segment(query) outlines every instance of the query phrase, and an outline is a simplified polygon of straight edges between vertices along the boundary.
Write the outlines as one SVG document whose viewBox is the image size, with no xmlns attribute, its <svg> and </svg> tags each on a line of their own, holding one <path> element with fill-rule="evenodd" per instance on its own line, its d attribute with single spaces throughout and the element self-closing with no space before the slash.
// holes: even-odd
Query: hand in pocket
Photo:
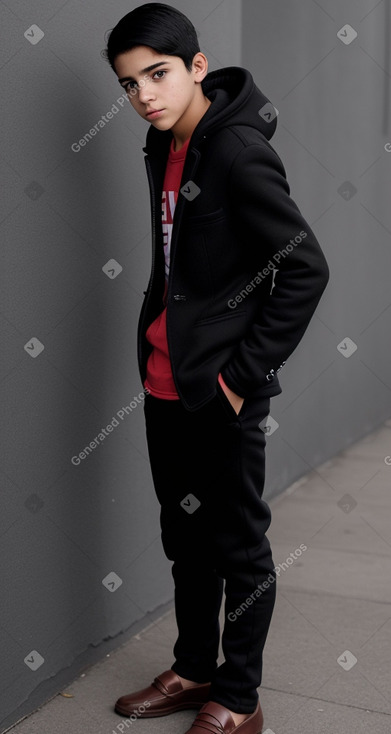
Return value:
<svg viewBox="0 0 391 734">
<path fill-rule="evenodd" d="M 245 398 L 240 397 L 235 393 L 224 383 L 220 383 L 223 390 L 226 396 L 234 410 L 236 414 L 239 414 Z"/>
</svg>

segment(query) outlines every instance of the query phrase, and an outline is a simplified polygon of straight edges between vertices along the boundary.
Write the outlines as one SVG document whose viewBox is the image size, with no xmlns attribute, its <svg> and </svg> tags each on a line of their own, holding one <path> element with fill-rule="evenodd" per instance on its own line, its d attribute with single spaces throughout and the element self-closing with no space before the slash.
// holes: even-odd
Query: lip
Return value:
<svg viewBox="0 0 391 734">
<path fill-rule="evenodd" d="M 165 109 L 161 109 L 159 110 L 151 110 L 150 112 L 146 113 L 146 116 L 150 119 L 154 119 L 154 118 L 159 116 L 164 110 Z"/>
</svg>

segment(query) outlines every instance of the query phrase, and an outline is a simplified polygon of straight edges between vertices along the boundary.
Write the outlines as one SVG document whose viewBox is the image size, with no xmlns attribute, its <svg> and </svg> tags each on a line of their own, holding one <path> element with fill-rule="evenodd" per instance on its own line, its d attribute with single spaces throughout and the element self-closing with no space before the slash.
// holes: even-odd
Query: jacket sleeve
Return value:
<svg viewBox="0 0 391 734">
<path fill-rule="evenodd" d="M 329 279 L 329 269 L 325 257 L 313 232 L 290 196 L 290 189 L 282 162 L 277 153 L 266 143 L 248 145 L 238 154 L 232 166 L 228 183 L 229 191 L 229 204 L 234 212 L 244 251 L 249 249 L 261 272 L 266 266 L 278 268 L 274 278 L 274 285 L 268 298 L 263 302 L 256 320 L 221 371 L 224 381 L 238 395 L 245 398 L 264 386 L 286 361 L 303 337 Z"/>
</svg>

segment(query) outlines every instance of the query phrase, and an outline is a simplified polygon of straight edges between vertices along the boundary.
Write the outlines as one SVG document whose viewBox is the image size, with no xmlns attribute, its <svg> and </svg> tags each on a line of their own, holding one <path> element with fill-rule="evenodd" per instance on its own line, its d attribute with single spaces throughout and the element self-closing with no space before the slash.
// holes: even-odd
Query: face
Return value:
<svg viewBox="0 0 391 734">
<path fill-rule="evenodd" d="M 206 57 L 200 52 L 194 56 L 192 69 L 189 73 L 180 57 L 161 54 L 146 46 L 138 46 L 115 57 L 115 69 L 120 83 L 127 93 L 131 103 L 140 116 L 160 130 L 167 130 L 175 127 L 178 122 L 189 114 L 199 101 L 200 83 L 207 73 L 208 66 Z"/>
</svg>

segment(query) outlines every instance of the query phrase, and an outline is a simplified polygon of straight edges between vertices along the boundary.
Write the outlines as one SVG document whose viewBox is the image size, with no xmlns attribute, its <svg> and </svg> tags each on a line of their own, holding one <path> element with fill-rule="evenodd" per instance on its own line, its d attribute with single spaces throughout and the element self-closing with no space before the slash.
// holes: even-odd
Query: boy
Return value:
<svg viewBox="0 0 391 734">
<path fill-rule="evenodd" d="M 262 656 L 275 602 L 276 576 L 267 532 L 272 514 L 262 496 L 264 488 L 266 427 L 271 397 L 282 393 L 277 373 L 300 342 L 330 277 L 327 263 L 315 236 L 292 199 L 283 164 L 269 142 L 276 128 L 276 110 L 254 83 L 250 71 L 233 66 L 208 73 L 208 60 L 200 51 L 194 26 L 180 11 L 161 3 L 147 3 L 126 14 L 109 34 L 107 58 L 137 113 L 150 123 L 144 151 L 151 196 L 153 263 L 138 326 L 138 356 L 141 379 L 147 393 L 144 404 L 148 450 L 155 490 L 159 502 L 162 544 L 167 558 L 173 561 L 172 572 L 175 584 L 175 611 L 178 630 L 172 667 L 157 676 L 149 687 L 118 698 L 114 709 L 122 716 L 160 716 L 185 708 L 200 709 L 187 734 L 260 734 L 264 722 L 257 691 L 262 679 Z M 217 667 L 220 633 L 218 617 L 225 590 L 225 616 L 222 644 L 225 662 Z"/>
</svg>

